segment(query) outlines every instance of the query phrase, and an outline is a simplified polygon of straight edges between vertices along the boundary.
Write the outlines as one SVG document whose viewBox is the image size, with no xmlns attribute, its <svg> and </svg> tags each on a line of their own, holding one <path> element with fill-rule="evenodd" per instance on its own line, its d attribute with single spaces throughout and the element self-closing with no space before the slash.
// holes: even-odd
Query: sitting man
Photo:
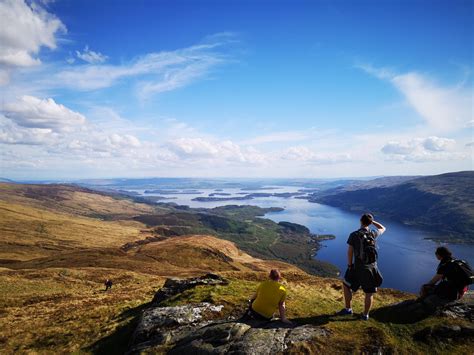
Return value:
<svg viewBox="0 0 474 355">
<path fill-rule="evenodd" d="M 283 285 L 279 282 L 281 279 L 281 275 L 279 271 L 275 269 L 272 269 L 269 275 L 270 279 L 260 283 L 254 296 L 251 301 L 248 313 L 251 317 L 257 320 L 264 320 L 268 321 L 272 319 L 273 315 L 278 308 L 281 321 L 287 323 L 291 323 L 286 317 L 285 301 L 287 292 Z"/>
<path fill-rule="evenodd" d="M 457 260 L 453 258 L 451 252 L 445 247 L 438 247 L 435 253 L 436 257 L 440 262 L 436 273 L 430 281 L 426 284 L 422 285 L 419 299 L 407 300 L 394 305 L 384 307 L 377 309 L 375 317 L 380 321 L 394 323 L 414 323 L 423 320 L 454 301 L 460 299 L 467 290 L 473 279 L 472 271 L 469 265 L 464 260 Z"/>
<path fill-rule="evenodd" d="M 441 299 L 440 302 L 447 301 L 453 301 L 461 298 L 468 289 L 470 283 L 472 283 L 472 271 L 469 265 L 464 261 L 454 259 L 448 248 L 444 247 L 438 247 L 435 252 L 436 258 L 440 261 L 436 273 L 430 281 L 422 286 L 420 292 L 420 298 L 424 299 L 429 296 L 434 295 Z"/>
</svg>

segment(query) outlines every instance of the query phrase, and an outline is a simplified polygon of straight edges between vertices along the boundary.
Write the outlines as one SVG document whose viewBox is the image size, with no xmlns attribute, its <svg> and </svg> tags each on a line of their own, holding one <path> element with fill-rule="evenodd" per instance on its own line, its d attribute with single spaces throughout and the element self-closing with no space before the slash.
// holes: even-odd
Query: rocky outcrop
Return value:
<svg viewBox="0 0 474 355">
<path fill-rule="evenodd" d="M 202 303 L 200 304 L 192 304 L 174 307 L 152 307 L 146 310 L 143 314 L 131 340 L 131 348 L 129 353 L 137 353 L 142 350 L 147 349 L 164 349 L 186 337 L 193 333 L 197 327 L 202 327 L 209 323 L 211 319 L 215 319 L 216 315 L 219 316 L 223 306 L 215 306 L 208 303 Z"/>
<path fill-rule="evenodd" d="M 419 341 L 428 342 L 432 341 L 441 342 L 445 341 L 451 342 L 454 340 L 462 341 L 464 339 L 468 338 L 472 339 L 474 336 L 474 325 L 438 325 L 440 326 L 428 327 L 423 329 L 414 334 L 414 339 Z"/>
<path fill-rule="evenodd" d="M 155 306 L 156 305 L 165 300 L 184 291 L 195 287 L 201 285 L 226 285 L 228 284 L 227 280 L 216 274 L 209 273 L 201 277 L 199 277 L 188 279 L 167 279 L 162 287 L 155 295 L 152 302 Z"/>
<path fill-rule="evenodd" d="M 131 341 L 128 354 L 149 353 L 186 354 L 271 354 L 300 353 L 313 354 L 328 350 L 324 346 L 335 341 L 328 339 L 334 334 L 323 326 L 309 325 L 288 325 L 277 320 L 267 321 L 258 321 L 246 315 L 239 318 L 224 318 L 224 306 L 208 303 L 198 303 L 167 307 L 165 301 L 176 295 L 199 285 L 224 285 L 228 282 L 218 275 L 208 274 L 201 277 L 186 279 L 168 279 L 162 288 L 156 294 L 151 307 L 144 311 Z M 411 335 L 416 342 L 432 344 L 461 342 L 474 337 L 474 328 L 472 318 L 474 309 L 473 294 L 469 292 L 462 301 L 446 303 L 429 297 L 422 302 L 416 300 L 403 302 L 395 305 L 380 308 L 374 311 L 373 318 L 381 322 L 402 323 L 411 323 L 434 314 L 459 320 L 456 324 L 443 324 L 431 325 Z M 361 347 L 362 353 L 394 353 L 396 349 L 387 340 L 386 334 L 379 328 L 375 326 L 367 328 L 371 340 Z"/>
<path fill-rule="evenodd" d="M 227 284 L 226 280 L 217 275 L 208 274 L 201 277 L 184 280 L 174 279 L 168 279 L 162 288 L 156 294 L 151 307 L 145 310 L 133 335 L 129 349 L 128 354 L 134 354 L 144 352 L 179 354 L 187 353 L 210 354 L 272 354 L 292 351 L 297 352 L 303 348 L 307 351 L 314 348 L 318 342 L 314 340 L 325 338 L 331 333 L 324 328 L 311 325 L 293 326 L 277 321 L 259 321 L 246 317 L 238 319 L 223 319 L 222 311 L 224 306 L 207 303 L 189 304 L 180 306 L 166 307 L 160 306 L 160 303 L 179 293 L 199 285 L 210 285 Z"/>
<path fill-rule="evenodd" d="M 151 352 L 175 354 L 191 353 L 196 354 L 276 354 L 301 348 L 315 347 L 315 340 L 327 337 L 331 333 L 324 328 L 311 325 L 307 325 L 292 327 L 278 321 L 263 322 L 247 319 L 216 321 L 215 318 L 219 316 L 223 306 L 205 303 L 172 307 L 154 307 L 145 311 L 133 337 L 129 354 L 139 353 L 146 350 Z"/>
<path fill-rule="evenodd" d="M 304 347 L 312 346 L 316 338 L 327 337 L 330 332 L 322 328 L 310 325 L 289 328 L 278 322 L 270 322 L 264 325 L 250 324 L 237 321 L 233 321 L 219 324 L 212 324 L 208 326 L 200 328 L 188 336 L 183 338 L 170 349 L 169 354 L 197 353 L 202 354 L 278 354 Z"/>
</svg>

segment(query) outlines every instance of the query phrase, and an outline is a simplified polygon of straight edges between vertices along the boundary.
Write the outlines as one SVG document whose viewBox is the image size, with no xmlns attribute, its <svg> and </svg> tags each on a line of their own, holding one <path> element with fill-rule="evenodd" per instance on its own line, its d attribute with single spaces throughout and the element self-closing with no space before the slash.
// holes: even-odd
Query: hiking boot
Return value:
<svg viewBox="0 0 474 355">
<path fill-rule="evenodd" d="M 360 317 L 361 321 L 362 320 L 368 321 L 369 319 L 369 315 L 367 314 L 368 315 L 361 314 Z"/>
<path fill-rule="evenodd" d="M 338 312 L 336 312 L 336 315 L 351 315 L 353 314 L 353 310 L 351 309 L 344 308 Z"/>
</svg>

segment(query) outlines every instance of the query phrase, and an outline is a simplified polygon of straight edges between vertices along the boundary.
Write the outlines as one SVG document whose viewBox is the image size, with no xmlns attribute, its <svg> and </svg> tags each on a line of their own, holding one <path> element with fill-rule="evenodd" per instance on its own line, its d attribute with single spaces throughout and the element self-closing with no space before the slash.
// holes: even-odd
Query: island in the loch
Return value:
<svg viewBox="0 0 474 355">
<path fill-rule="evenodd" d="M 251 200 L 257 198 L 276 197 L 285 198 L 289 198 L 293 197 L 307 195 L 303 192 L 286 192 L 282 193 L 237 193 L 244 196 L 214 197 L 219 195 L 210 193 L 208 197 L 197 197 L 192 199 L 193 201 L 206 202 L 217 202 L 234 201 L 238 201 Z M 224 193 L 220 195 L 225 196 Z"/>
</svg>

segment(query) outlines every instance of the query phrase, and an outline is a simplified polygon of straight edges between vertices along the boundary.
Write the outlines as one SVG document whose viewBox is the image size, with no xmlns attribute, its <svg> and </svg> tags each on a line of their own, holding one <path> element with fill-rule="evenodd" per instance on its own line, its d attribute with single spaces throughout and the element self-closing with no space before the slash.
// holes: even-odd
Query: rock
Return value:
<svg viewBox="0 0 474 355">
<path fill-rule="evenodd" d="M 474 319 L 474 306 L 462 303 L 456 303 L 452 304 L 449 304 L 442 308 L 436 311 L 436 315 L 438 315 L 456 319 L 464 318 L 472 322 Z"/>
<path fill-rule="evenodd" d="M 428 342 L 433 341 L 439 342 L 444 340 L 445 341 L 460 340 L 474 337 L 474 325 L 468 325 L 464 326 L 456 325 L 440 325 L 442 326 L 428 327 L 423 329 L 414 334 L 414 339 L 418 341 Z"/>
<path fill-rule="evenodd" d="M 162 287 L 155 295 L 152 302 L 155 305 L 186 290 L 193 288 L 199 285 L 227 285 L 228 281 L 216 274 L 209 273 L 205 275 L 200 277 L 187 279 L 167 279 Z"/>
<path fill-rule="evenodd" d="M 296 349 L 303 344 L 311 344 L 317 337 L 325 337 L 329 335 L 329 331 L 319 327 L 308 325 L 291 328 L 281 328 L 275 325 L 281 322 L 273 322 L 267 323 L 267 327 L 261 328 L 256 328 L 252 327 L 248 324 L 236 321 L 218 324 L 211 324 L 200 329 L 187 337 L 181 338 L 180 342 L 168 352 L 171 354 L 181 354 L 185 353 L 204 354 L 246 354 L 253 355 L 282 353 Z"/>
<path fill-rule="evenodd" d="M 289 352 L 297 353 L 306 352 L 315 353 L 315 339 L 328 337 L 331 333 L 323 328 L 311 325 L 295 326 L 289 325 L 280 321 L 260 321 L 245 317 L 238 320 L 216 321 L 224 306 L 207 303 L 189 304 L 180 306 L 166 307 L 160 306 L 161 302 L 188 289 L 201 285 L 214 285 L 227 284 L 226 280 L 216 274 L 208 274 L 201 277 L 184 280 L 178 279 L 167 279 L 163 287 L 157 292 L 150 308 L 144 311 L 130 343 L 128 354 L 145 353 L 160 353 L 181 354 L 185 353 L 200 354 L 271 354 Z"/>
<path fill-rule="evenodd" d="M 177 342 L 182 338 L 193 333 L 197 326 L 201 327 L 207 324 L 209 320 L 215 318 L 216 314 L 220 314 L 223 306 L 215 306 L 205 302 L 200 304 L 190 304 L 182 306 L 170 307 L 153 307 L 146 310 L 143 314 L 135 331 L 131 341 L 131 348 L 130 353 L 133 353 L 140 349 L 160 345 L 164 345 Z"/>
</svg>

